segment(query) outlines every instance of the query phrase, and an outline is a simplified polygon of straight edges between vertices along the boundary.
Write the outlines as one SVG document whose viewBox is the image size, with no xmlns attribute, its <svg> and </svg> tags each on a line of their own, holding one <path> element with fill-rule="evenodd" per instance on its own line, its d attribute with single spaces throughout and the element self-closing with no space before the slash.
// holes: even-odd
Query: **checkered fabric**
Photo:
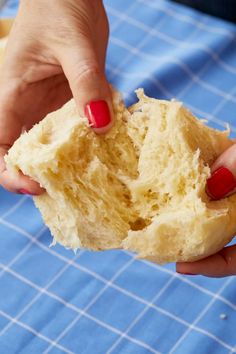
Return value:
<svg viewBox="0 0 236 354">
<path fill-rule="evenodd" d="M 118 354 L 165 353 L 186 354 L 223 354 L 236 352 L 236 278 L 210 279 L 199 276 L 191 277 L 176 274 L 174 264 L 162 266 L 134 258 L 133 254 L 120 251 L 111 251 L 95 253 L 82 250 L 76 254 L 59 246 L 49 248 L 51 237 L 30 197 L 11 194 L 0 188 L 0 354 L 20 353 L 29 354 L 35 353 Z M 209 120 L 209 125 L 223 130 L 229 121 L 234 137 L 236 129 L 236 27 L 232 24 L 213 18 L 181 5 L 163 0 L 105 0 L 111 27 L 111 34 L 108 51 L 107 72 L 108 79 L 123 93 L 127 103 L 135 101 L 133 90 L 143 86 L 147 94 L 156 97 L 170 99 L 174 97 L 184 102 L 196 115 Z M 1 17 L 11 15 L 16 11 L 17 1 L 9 1 L 2 10 Z"/>
</svg>

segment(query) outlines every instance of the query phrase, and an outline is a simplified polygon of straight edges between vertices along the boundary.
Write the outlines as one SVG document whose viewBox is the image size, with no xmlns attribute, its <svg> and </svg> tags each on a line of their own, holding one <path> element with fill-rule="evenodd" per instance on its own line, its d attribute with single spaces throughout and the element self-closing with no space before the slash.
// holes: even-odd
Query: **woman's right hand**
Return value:
<svg viewBox="0 0 236 354">
<path fill-rule="evenodd" d="M 111 91 L 104 72 L 106 52 L 109 30 L 106 14 L 101 0 L 39 0 L 35 1 L 29 0 L 21 0 L 19 11 L 8 42 L 4 63 L 1 69 L 0 86 L 0 184 L 8 190 L 12 192 L 35 194 L 39 194 L 44 191 L 38 184 L 22 174 L 17 177 L 13 176 L 6 168 L 4 156 L 23 130 L 27 130 L 44 118 L 46 114 L 59 108 L 73 96 L 75 100 L 80 114 L 87 117 L 92 127 L 96 133 L 105 133 L 112 125 Z"/>
</svg>

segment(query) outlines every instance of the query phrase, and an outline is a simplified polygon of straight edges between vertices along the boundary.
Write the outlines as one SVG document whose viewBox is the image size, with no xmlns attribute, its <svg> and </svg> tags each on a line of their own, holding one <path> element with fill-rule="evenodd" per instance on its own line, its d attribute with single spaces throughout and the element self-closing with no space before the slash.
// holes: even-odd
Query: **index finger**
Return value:
<svg viewBox="0 0 236 354">
<path fill-rule="evenodd" d="M 176 271 L 182 274 L 197 275 L 197 274 L 206 276 L 211 277 L 223 277 L 232 275 L 236 275 L 236 245 L 232 245 L 234 246 L 229 246 L 224 248 L 217 253 L 204 259 L 198 261 L 192 262 L 180 262 L 176 264 Z"/>
<path fill-rule="evenodd" d="M 44 189 L 40 187 L 40 185 L 36 182 L 35 182 L 28 177 L 24 175 L 20 172 L 16 175 L 12 173 L 13 172 L 7 170 L 6 165 L 4 159 L 4 157 L 8 151 L 9 147 L 5 146 L 0 146 L 0 184 L 6 189 L 11 192 L 16 193 L 21 193 L 21 190 L 23 190 L 29 194 L 34 195 L 38 195 L 44 192 Z"/>
</svg>

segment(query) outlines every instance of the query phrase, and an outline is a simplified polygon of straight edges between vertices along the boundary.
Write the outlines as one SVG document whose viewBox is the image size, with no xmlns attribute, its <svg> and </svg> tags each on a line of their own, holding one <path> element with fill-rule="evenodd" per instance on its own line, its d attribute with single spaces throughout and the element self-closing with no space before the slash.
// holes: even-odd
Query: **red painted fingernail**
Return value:
<svg viewBox="0 0 236 354">
<path fill-rule="evenodd" d="M 34 195 L 34 194 L 25 189 L 21 189 L 20 188 L 19 193 L 22 194 Z"/>
<path fill-rule="evenodd" d="M 215 200 L 220 199 L 224 197 L 234 189 L 236 188 L 236 180 L 234 176 L 231 171 L 224 167 L 221 167 L 214 171 L 212 175 L 207 181 L 207 188 L 206 190 L 208 194 L 211 198 Z"/>
<path fill-rule="evenodd" d="M 100 101 L 93 101 L 89 103 L 85 106 L 85 114 L 89 122 L 93 128 L 101 128 L 106 126 L 111 122 L 111 118 L 109 108 L 107 102 L 103 100 L 98 100 Z"/>
</svg>

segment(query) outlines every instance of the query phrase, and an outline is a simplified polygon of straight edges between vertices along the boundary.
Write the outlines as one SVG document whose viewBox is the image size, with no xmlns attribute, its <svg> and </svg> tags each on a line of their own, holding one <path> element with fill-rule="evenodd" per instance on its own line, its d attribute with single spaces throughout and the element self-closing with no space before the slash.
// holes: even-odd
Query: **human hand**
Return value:
<svg viewBox="0 0 236 354">
<path fill-rule="evenodd" d="M 213 277 L 222 277 L 232 275 L 236 275 L 236 246 L 230 246 L 224 248 L 216 254 L 195 262 L 180 262 L 176 264 L 176 271 L 182 274 L 193 275 L 198 274 Z M 234 144 L 221 155 L 219 157 L 212 166 L 211 171 L 213 172 L 207 182 L 207 192 L 212 199 L 216 200 L 228 196 L 236 191 L 236 144 Z"/>
<path fill-rule="evenodd" d="M 223 277 L 232 275 L 236 275 L 236 246 L 230 246 L 224 248 L 217 253 L 204 259 L 198 261 L 192 262 L 180 262 L 176 264 L 176 271 L 181 274 L 190 275 L 202 275 L 210 277 Z"/>
<path fill-rule="evenodd" d="M 4 62 L 1 69 L 0 86 L 0 184 L 9 191 L 39 195 L 44 191 L 38 184 L 22 174 L 14 177 L 5 167 L 4 156 L 23 130 L 27 130 L 44 118 L 46 114 L 59 108 L 70 99 L 73 95 L 81 115 L 86 115 L 96 133 L 104 133 L 112 126 L 111 92 L 104 73 L 106 50 L 109 32 L 107 17 L 101 0 L 39 0 L 35 1 L 29 0 L 21 0 L 19 12 L 14 24 L 8 43 Z"/>
</svg>

